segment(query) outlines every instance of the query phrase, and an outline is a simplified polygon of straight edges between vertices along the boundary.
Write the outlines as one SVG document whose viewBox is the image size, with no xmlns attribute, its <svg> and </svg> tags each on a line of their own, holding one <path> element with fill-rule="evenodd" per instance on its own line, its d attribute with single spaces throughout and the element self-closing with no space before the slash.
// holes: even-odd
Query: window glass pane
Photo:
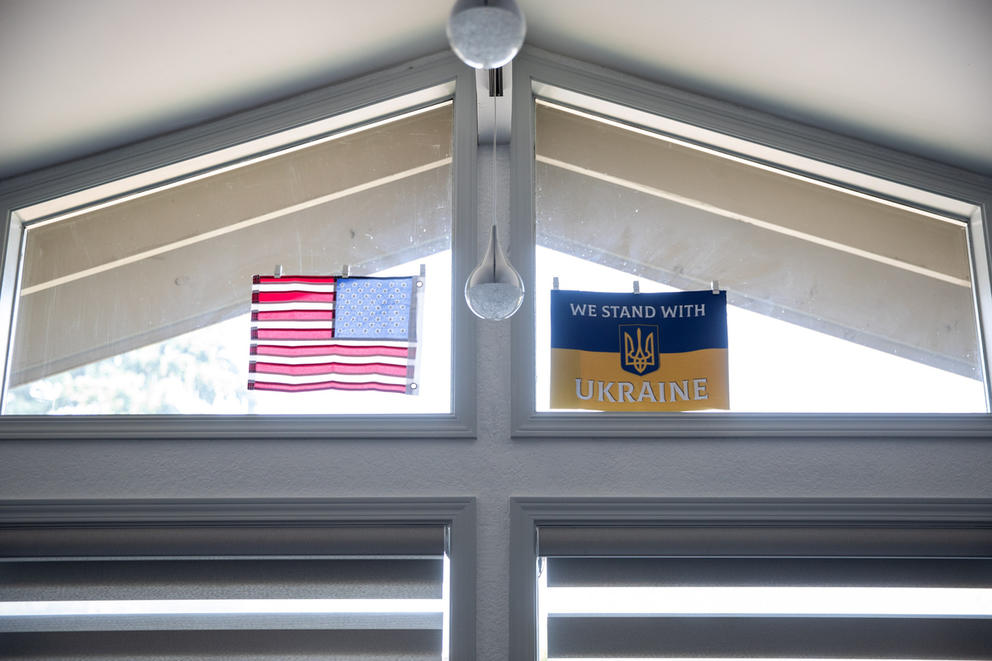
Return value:
<svg viewBox="0 0 992 661">
<path fill-rule="evenodd" d="M 360 130 L 351 130 L 59 218 L 25 227 L 21 282 L 5 413 L 433 413 L 450 411 L 450 294 L 452 106 L 449 102 Z M 338 274 L 348 264 L 353 275 L 413 275 L 426 265 L 422 335 L 417 346 L 422 373 L 418 396 L 387 393 L 347 393 L 332 390 L 298 394 L 247 391 L 251 277 L 272 272 L 278 263 L 287 275 Z"/>
<path fill-rule="evenodd" d="M 829 187 L 612 122 L 604 121 L 540 102 L 537 108 L 536 192 L 537 240 L 537 410 L 548 410 L 548 288 L 556 275 L 563 289 L 630 292 L 636 278 L 644 291 L 707 290 L 715 279 L 727 292 L 732 411 L 803 412 L 982 412 L 986 410 L 966 225 Z"/>
</svg>

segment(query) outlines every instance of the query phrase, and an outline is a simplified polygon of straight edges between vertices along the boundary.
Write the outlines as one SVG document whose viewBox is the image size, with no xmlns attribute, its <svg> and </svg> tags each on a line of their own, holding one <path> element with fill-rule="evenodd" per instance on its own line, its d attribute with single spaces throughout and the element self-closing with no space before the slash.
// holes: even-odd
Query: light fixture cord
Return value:
<svg viewBox="0 0 992 661">
<path fill-rule="evenodd" d="M 497 223 L 496 202 L 496 138 L 497 128 L 496 95 L 493 95 L 493 115 L 494 119 L 493 128 L 493 139 L 491 163 L 492 191 L 491 190 L 492 200 L 493 227 L 495 228 Z M 495 283 L 496 277 L 496 253 L 494 244 L 493 259 L 493 280 Z M 497 236 L 493 237 L 494 242 L 498 240 Z"/>
</svg>

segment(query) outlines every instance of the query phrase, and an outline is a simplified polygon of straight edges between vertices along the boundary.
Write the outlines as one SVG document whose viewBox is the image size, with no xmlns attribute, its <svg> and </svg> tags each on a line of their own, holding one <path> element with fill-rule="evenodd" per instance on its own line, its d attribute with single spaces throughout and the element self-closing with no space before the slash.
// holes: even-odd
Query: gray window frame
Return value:
<svg viewBox="0 0 992 661">
<path fill-rule="evenodd" d="M 475 434 L 475 362 L 453 358 L 475 354 L 475 335 L 471 314 L 461 302 L 461 284 L 473 267 L 476 247 L 476 170 L 477 122 L 475 73 L 449 53 L 439 53 L 357 79 L 310 92 L 204 124 L 0 182 L 0 248 L 3 252 L 0 274 L 0 348 L 4 370 L 9 361 L 16 306 L 22 226 L 17 210 L 249 142 L 314 122 L 340 116 L 348 126 L 448 100 L 454 101 L 452 233 L 452 412 L 448 414 L 402 415 L 335 415 L 265 416 L 261 415 L 115 416 L 0 416 L 0 440 L 36 438 L 86 439 L 385 438 L 472 438 Z"/>
<path fill-rule="evenodd" d="M 715 135 L 736 145 L 737 153 L 803 173 L 823 181 L 953 217 L 968 226 L 987 404 L 991 411 L 990 394 L 992 331 L 992 242 L 987 220 L 992 214 L 992 179 L 738 106 L 650 82 L 529 47 L 514 60 L 512 137 L 510 146 L 511 180 L 511 260 L 522 274 L 529 293 L 540 283 L 535 283 L 535 197 L 534 193 L 535 99 L 541 98 L 596 114 L 639 123 L 649 116 L 661 123 L 672 122 L 690 126 L 700 143 Z M 992 438 L 992 414 L 827 414 L 667 413 L 661 414 L 536 412 L 535 400 L 535 309 L 533 296 L 528 296 L 512 324 L 512 434 L 515 439 L 788 437 L 795 438 Z"/>
</svg>

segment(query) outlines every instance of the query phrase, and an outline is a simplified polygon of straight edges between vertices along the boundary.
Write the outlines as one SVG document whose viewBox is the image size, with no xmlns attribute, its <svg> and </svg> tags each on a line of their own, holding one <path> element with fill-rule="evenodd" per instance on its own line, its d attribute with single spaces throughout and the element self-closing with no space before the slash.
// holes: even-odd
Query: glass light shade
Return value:
<svg viewBox="0 0 992 661">
<path fill-rule="evenodd" d="M 478 317 L 490 320 L 502 320 L 510 317 L 520 308 L 524 297 L 524 286 L 520 275 L 510 264 L 498 241 L 495 224 L 493 225 L 488 246 L 479 265 L 473 270 L 465 284 L 465 297 L 469 308 Z"/>
<path fill-rule="evenodd" d="M 509 63 L 521 48 L 526 32 L 526 23 L 522 13 L 514 0 L 458 0 L 449 17 L 446 30 L 451 48 L 460 59 L 475 69 L 494 69 Z"/>
</svg>

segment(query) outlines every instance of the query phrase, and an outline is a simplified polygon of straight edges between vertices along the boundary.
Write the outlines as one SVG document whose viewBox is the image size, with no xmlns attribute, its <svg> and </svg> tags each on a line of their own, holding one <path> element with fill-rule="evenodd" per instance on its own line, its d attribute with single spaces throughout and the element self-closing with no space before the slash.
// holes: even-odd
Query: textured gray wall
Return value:
<svg viewBox="0 0 992 661">
<path fill-rule="evenodd" d="M 11 442 L 0 443 L 0 499 L 377 497 L 382 496 L 476 496 L 478 503 L 479 531 L 478 580 L 478 659 L 506 661 L 508 639 L 508 498 L 516 496 L 795 497 L 992 498 L 992 450 L 983 440 L 868 440 L 794 441 L 777 439 L 562 441 L 512 441 L 509 436 L 509 323 L 477 323 L 478 352 L 478 438 L 468 441 L 272 441 Z M 480 228 L 490 225 L 489 149 L 480 147 Z M 501 148 L 499 187 L 506 190 L 506 156 Z"/>
</svg>

